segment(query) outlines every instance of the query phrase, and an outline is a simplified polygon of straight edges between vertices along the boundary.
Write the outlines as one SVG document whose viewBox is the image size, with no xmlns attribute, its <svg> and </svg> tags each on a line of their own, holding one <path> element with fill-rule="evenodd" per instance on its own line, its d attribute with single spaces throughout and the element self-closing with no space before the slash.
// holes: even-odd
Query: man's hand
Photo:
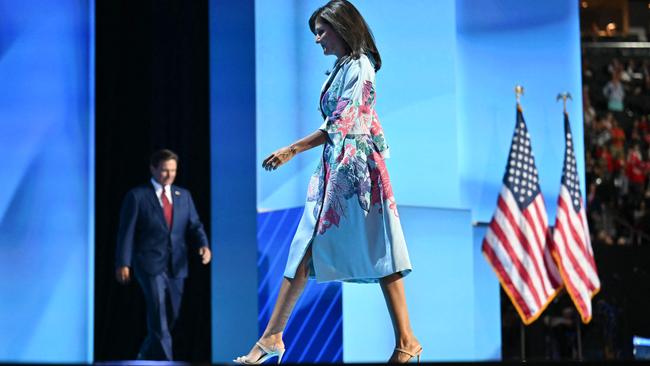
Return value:
<svg viewBox="0 0 650 366">
<path fill-rule="evenodd" d="M 124 284 L 128 283 L 130 280 L 130 269 L 128 266 L 124 266 L 116 269 L 116 278 L 119 283 Z"/>
<path fill-rule="evenodd" d="M 209 248 L 207 247 L 201 247 L 199 250 L 199 255 L 200 255 L 202 260 L 202 264 L 206 265 L 207 264 L 211 261 L 211 252 Z"/>
</svg>

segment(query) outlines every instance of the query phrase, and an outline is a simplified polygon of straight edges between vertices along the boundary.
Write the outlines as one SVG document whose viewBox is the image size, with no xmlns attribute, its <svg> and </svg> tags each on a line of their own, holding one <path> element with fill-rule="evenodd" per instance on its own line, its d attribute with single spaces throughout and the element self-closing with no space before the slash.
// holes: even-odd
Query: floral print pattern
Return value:
<svg viewBox="0 0 650 366">
<path fill-rule="evenodd" d="M 406 275 L 412 270 L 385 161 L 389 154 L 388 146 L 375 109 L 375 70 L 368 57 L 363 54 L 358 60 L 344 59 L 324 84 L 320 104 L 321 111 L 325 120 L 320 129 L 326 133 L 328 139 L 317 167 L 310 180 L 304 212 L 291 245 L 285 276 L 292 279 L 308 248 L 313 248 L 309 275 L 320 281 L 336 280 L 362 283 L 376 282 L 381 278 L 396 272 Z"/>
<path fill-rule="evenodd" d="M 369 79 L 361 80 L 358 74 L 351 83 L 346 83 L 344 78 L 339 79 L 322 95 L 321 107 L 326 120 L 321 129 L 328 133 L 329 143 L 324 147 L 323 157 L 310 182 L 307 201 L 316 203 L 313 209 L 313 214 L 318 220 L 317 233 L 324 234 L 332 225 L 339 226 L 342 218 L 346 215 L 348 200 L 355 196 L 361 208 L 367 212 L 374 208 L 383 213 L 385 201 L 393 215 L 398 216 L 392 188 L 382 153 L 388 151 L 382 128 L 374 108 L 375 100 L 375 92 L 374 83 Z M 349 90 L 336 91 L 347 84 Z"/>
</svg>

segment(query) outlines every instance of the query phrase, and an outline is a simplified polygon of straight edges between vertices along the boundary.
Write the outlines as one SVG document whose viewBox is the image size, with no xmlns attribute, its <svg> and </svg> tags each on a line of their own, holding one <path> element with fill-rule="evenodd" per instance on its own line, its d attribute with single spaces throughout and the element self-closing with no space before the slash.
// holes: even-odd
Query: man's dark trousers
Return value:
<svg viewBox="0 0 650 366">
<path fill-rule="evenodd" d="M 143 291 L 147 310 L 147 325 L 148 333 L 139 351 L 138 358 L 143 359 L 159 359 L 172 360 L 173 358 L 171 331 L 172 331 L 179 315 L 184 283 L 185 278 L 174 278 L 169 276 L 168 270 L 156 275 L 136 274 L 136 277 Z"/>
</svg>

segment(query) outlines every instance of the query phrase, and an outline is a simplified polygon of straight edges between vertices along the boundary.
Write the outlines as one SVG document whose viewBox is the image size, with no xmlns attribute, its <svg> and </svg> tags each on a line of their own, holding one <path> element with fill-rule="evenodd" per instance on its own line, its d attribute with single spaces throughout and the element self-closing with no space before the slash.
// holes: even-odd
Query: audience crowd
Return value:
<svg viewBox="0 0 650 366">
<path fill-rule="evenodd" d="M 587 194 L 586 201 L 593 244 L 616 245 L 641 245 L 650 242 L 650 189 L 648 177 L 650 170 L 650 123 L 648 119 L 650 112 L 650 59 L 629 58 L 625 59 L 614 58 L 602 60 L 593 57 L 583 59 L 583 97 Z"/>
</svg>

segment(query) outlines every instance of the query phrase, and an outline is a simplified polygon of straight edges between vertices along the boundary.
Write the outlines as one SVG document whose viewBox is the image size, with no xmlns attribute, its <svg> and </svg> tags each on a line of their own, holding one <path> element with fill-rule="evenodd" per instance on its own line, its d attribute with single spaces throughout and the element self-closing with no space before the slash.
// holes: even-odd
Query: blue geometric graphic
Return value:
<svg viewBox="0 0 650 366">
<path fill-rule="evenodd" d="M 27 1 L 0 1 L 0 132 L 0 154 L 3 158 L 2 179 L 0 183 L 0 316 L 0 362 L 88 362 L 92 360 L 93 264 L 92 226 L 94 209 L 92 196 L 93 156 L 92 82 L 93 2 L 67 0 L 54 2 Z"/>
<path fill-rule="evenodd" d="M 342 286 L 338 282 L 319 284 L 310 279 L 287 324 L 284 335 L 286 350 L 283 361 L 289 363 L 333 363 L 342 362 Z M 260 335 L 262 334 L 271 315 L 281 284 L 290 245 L 303 211 L 301 207 L 258 214 L 258 237 L 259 315 Z"/>
</svg>

